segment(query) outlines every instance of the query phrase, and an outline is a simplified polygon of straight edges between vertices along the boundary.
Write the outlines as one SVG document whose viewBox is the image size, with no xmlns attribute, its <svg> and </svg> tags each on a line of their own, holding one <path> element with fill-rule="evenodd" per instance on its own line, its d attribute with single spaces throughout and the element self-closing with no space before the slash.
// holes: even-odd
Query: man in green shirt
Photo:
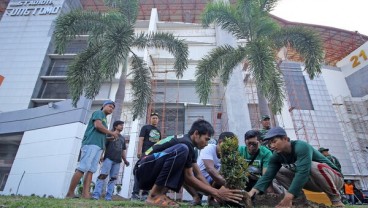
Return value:
<svg viewBox="0 0 368 208">
<path fill-rule="evenodd" d="M 263 140 L 266 134 L 270 129 L 271 127 L 270 116 L 268 115 L 263 115 L 261 118 L 261 123 L 262 127 L 259 131 L 260 133 L 260 137 L 261 141 Z"/>
<path fill-rule="evenodd" d="M 341 197 L 339 191 L 343 185 L 343 176 L 338 168 L 328 159 L 306 142 L 298 140 L 296 141 L 290 141 L 284 129 L 280 127 L 276 127 L 270 129 L 266 135 L 264 140 L 268 142 L 270 148 L 274 151 L 265 174 L 259 179 L 253 188 L 249 193 L 251 197 L 260 192 L 264 192 L 269 186 L 274 178 L 276 177 L 279 183 L 287 190 L 284 197 L 276 207 L 276 208 L 287 207 L 291 207 L 293 198 L 303 195 L 302 189 L 304 189 L 316 192 L 325 192 L 329 198 L 333 206 L 338 207 L 343 207 L 344 205 L 341 201 Z"/>
<path fill-rule="evenodd" d="M 81 154 L 79 164 L 71 180 L 71 181 L 66 198 L 74 198 L 75 196 L 74 191 L 80 180 L 84 176 L 82 197 L 90 199 L 90 185 L 92 180 L 92 176 L 94 172 L 96 172 L 97 168 L 103 149 L 105 149 L 105 144 L 106 136 L 109 135 L 114 140 L 119 138 L 119 134 L 116 132 L 108 130 L 106 116 L 112 113 L 115 107 L 115 103 L 112 101 L 106 101 L 100 110 L 94 112 L 88 124 L 82 141 Z"/>
<path fill-rule="evenodd" d="M 325 147 L 321 147 L 319 148 L 319 152 L 320 152 L 327 158 L 341 171 L 341 165 L 338 159 L 332 155 L 329 154 L 329 149 L 323 148 Z"/>
<path fill-rule="evenodd" d="M 260 132 L 256 130 L 250 130 L 245 133 L 244 138 L 246 146 L 239 146 L 238 150 L 241 156 L 247 161 L 249 165 L 248 169 L 249 173 L 249 180 L 247 184 L 246 191 L 250 191 L 257 181 L 265 172 L 267 168 L 270 159 L 273 153 L 265 146 L 261 146 L 259 140 Z"/>
</svg>

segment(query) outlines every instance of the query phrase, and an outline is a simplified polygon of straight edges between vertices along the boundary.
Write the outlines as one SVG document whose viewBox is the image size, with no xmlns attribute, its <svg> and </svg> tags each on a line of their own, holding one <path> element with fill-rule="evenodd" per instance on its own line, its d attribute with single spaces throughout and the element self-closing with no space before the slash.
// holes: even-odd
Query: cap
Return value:
<svg viewBox="0 0 368 208">
<path fill-rule="evenodd" d="M 320 147 L 318 151 L 320 152 L 329 151 L 329 149 L 322 147 Z"/>
<path fill-rule="evenodd" d="M 270 119 L 270 116 L 268 115 L 263 115 L 261 118 L 262 121 L 266 119 Z"/>
<path fill-rule="evenodd" d="M 266 134 L 263 140 L 264 141 L 270 140 L 271 139 L 277 136 L 287 136 L 286 132 L 283 128 L 279 127 L 273 127 L 275 128 L 271 128 Z"/>
<path fill-rule="evenodd" d="M 159 117 L 159 114 L 156 112 L 151 112 L 150 116 L 155 116 Z"/>
<path fill-rule="evenodd" d="M 114 101 L 108 100 L 104 102 L 101 108 L 102 111 L 103 107 L 109 104 L 112 104 L 115 108 L 115 103 L 113 102 Z"/>
</svg>

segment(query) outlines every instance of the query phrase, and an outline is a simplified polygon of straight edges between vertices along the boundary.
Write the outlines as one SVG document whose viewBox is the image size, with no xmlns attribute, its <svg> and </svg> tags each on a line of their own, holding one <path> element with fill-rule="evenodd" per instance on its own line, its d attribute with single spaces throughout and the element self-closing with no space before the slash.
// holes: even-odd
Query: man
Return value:
<svg viewBox="0 0 368 208">
<path fill-rule="evenodd" d="M 344 192 L 348 199 L 351 204 L 355 204 L 354 186 L 351 180 L 348 180 L 344 185 Z"/>
<path fill-rule="evenodd" d="M 139 141 L 138 145 L 137 154 L 138 159 L 139 159 L 146 154 L 143 154 L 153 145 L 161 139 L 161 133 L 159 129 L 157 127 L 159 121 L 159 117 L 158 113 L 154 112 L 153 111 L 150 115 L 150 124 L 146 125 L 144 125 L 141 129 L 139 136 Z M 148 193 L 146 190 L 142 190 L 142 195 L 140 198 L 139 194 L 140 190 L 136 179 L 135 177 L 134 182 L 133 190 L 131 198 L 133 200 L 145 200 L 146 197 L 147 199 Z"/>
<path fill-rule="evenodd" d="M 266 134 L 270 129 L 271 127 L 270 116 L 268 115 L 263 115 L 261 118 L 261 122 L 262 128 L 258 131 L 260 132 L 260 136 L 259 136 L 261 140 L 261 142 L 264 138 Z"/>
<path fill-rule="evenodd" d="M 83 190 L 82 197 L 90 199 L 90 185 L 92 180 L 92 176 L 94 172 L 96 172 L 98 164 L 99 163 L 102 151 L 105 147 L 106 134 L 110 134 L 113 139 L 119 138 L 119 133 L 108 130 L 106 116 L 112 113 L 115 107 L 115 103 L 112 101 L 106 101 L 100 110 L 94 112 L 88 124 L 82 141 L 81 154 L 79 165 L 76 170 L 71 180 L 68 192 L 66 196 L 68 198 L 76 198 L 74 191 L 79 182 L 84 174 Z"/>
<path fill-rule="evenodd" d="M 105 181 L 108 175 L 109 177 L 109 181 L 107 187 L 105 198 L 106 201 L 111 201 L 119 171 L 120 169 L 120 165 L 123 159 L 125 165 L 129 167 L 129 163 L 126 159 L 126 147 L 125 138 L 121 135 L 124 125 L 124 121 L 115 121 L 113 125 L 113 131 L 119 134 L 119 138 L 115 140 L 106 142 L 106 148 L 104 156 L 101 161 L 103 161 L 100 173 L 98 177 L 92 198 L 97 200 L 100 198 Z"/>
<path fill-rule="evenodd" d="M 156 206 L 164 206 L 177 207 L 180 205 L 168 198 L 166 194 L 169 189 L 178 192 L 182 186 L 184 182 L 196 190 L 212 196 L 221 201 L 225 200 L 227 201 L 238 202 L 242 197 L 240 190 L 231 190 L 224 187 L 218 189 L 211 187 L 202 175 L 196 162 L 197 160 L 197 156 L 194 148 L 203 149 L 207 144 L 214 132 L 212 125 L 208 122 L 200 119 L 196 121 L 192 124 L 191 128 L 187 134 L 180 138 L 177 137 L 164 139 L 153 146 L 146 152 L 150 154 L 142 159 L 135 169 L 136 174 L 139 182 L 140 188 L 145 189 L 150 189 L 149 195 L 146 201 L 146 204 Z"/>
<path fill-rule="evenodd" d="M 213 144 L 209 144 L 203 149 L 201 151 L 197 161 L 198 166 L 203 176 L 211 186 L 215 188 L 219 188 L 225 184 L 225 179 L 221 176 L 219 172 L 221 165 L 221 146 L 222 142 L 228 138 L 235 137 L 234 133 L 230 132 L 224 132 L 219 135 L 217 145 Z M 196 193 L 197 192 L 192 193 L 187 189 L 189 193 L 193 196 L 193 200 L 190 205 L 201 205 L 201 195 Z M 213 200 L 209 197 L 209 204 L 213 204 Z"/>
<path fill-rule="evenodd" d="M 245 133 L 244 138 L 246 146 L 239 146 L 238 150 L 241 156 L 247 161 L 249 166 L 248 170 L 250 174 L 248 178 L 250 179 L 247 184 L 246 191 L 250 191 L 257 181 L 265 172 L 268 166 L 269 160 L 272 156 L 272 152 L 266 147 L 260 144 L 259 140 L 260 132 L 256 130 L 250 130 Z"/>
<path fill-rule="evenodd" d="M 332 155 L 329 154 L 329 149 L 327 149 L 323 147 L 321 147 L 320 149 L 319 147 L 319 152 L 320 152 L 327 158 L 341 171 L 341 165 L 338 159 Z"/>
<path fill-rule="evenodd" d="M 318 192 L 325 192 L 329 198 L 333 206 L 338 207 L 343 207 L 344 205 L 341 201 L 341 197 L 339 191 L 343 185 L 343 177 L 338 168 L 328 159 L 310 145 L 303 141 L 290 141 L 284 129 L 280 127 L 276 127 L 269 130 L 264 140 L 268 142 L 271 149 L 274 151 L 265 174 L 259 179 L 249 193 L 251 197 L 260 192 L 264 192 L 276 176 L 279 183 L 287 190 L 284 197 L 276 207 L 276 208 L 287 207 L 291 207 L 293 198 L 303 195 L 302 189 Z"/>
</svg>

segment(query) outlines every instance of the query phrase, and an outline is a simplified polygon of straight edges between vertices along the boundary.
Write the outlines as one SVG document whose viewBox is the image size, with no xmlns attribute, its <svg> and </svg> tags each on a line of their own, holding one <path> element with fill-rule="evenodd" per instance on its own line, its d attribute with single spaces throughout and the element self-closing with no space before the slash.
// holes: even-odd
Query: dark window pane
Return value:
<svg viewBox="0 0 368 208">
<path fill-rule="evenodd" d="M 50 65 L 49 70 L 49 76 L 66 76 L 66 73 L 71 60 L 59 59 L 61 60 L 53 60 Z"/>
<path fill-rule="evenodd" d="M 87 48 L 87 41 L 85 40 L 74 40 L 67 44 L 67 45 L 64 52 L 66 54 L 76 54 L 81 52 L 85 49 Z"/>
<path fill-rule="evenodd" d="M 0 191 L 3 191 L 6 183 L 13 163 L 22 138 L 23 134 L 15 134 L 11 135 L 0 135 Z"/>
<path fill-rule="evenodd" d="M 45 81 L 45 84 L 42 93 L 41 98 L 46 99 L 66 99 L 70 98 L 68 87 L 65 81 Z"/>
<path fill-rule="evenodd" d="M 296 109 L 305 110 L 314 110 L 314 109 L 307 86 L 305 79 L 302 72 L 300 68 L 288 68 L 286 64 L 282 67 L 283 71 L 286 89 L 291 107 Z"/>
</svg>

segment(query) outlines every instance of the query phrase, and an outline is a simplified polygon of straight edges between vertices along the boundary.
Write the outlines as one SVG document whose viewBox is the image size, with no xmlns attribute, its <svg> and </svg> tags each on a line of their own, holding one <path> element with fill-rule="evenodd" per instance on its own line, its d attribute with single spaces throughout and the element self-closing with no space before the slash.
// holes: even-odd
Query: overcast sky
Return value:
<svg viewBox="0 0 368 208">
<path fill-rule="evenodd" d="M 293 22 L 298 22 L 314 24 L 333 27 L 351 31 L 357 31 L 360 33 L 368 36 L 368 0 L 280 0 L 277 7 L 271 13 L 283 19 Z"/>
</svg>

